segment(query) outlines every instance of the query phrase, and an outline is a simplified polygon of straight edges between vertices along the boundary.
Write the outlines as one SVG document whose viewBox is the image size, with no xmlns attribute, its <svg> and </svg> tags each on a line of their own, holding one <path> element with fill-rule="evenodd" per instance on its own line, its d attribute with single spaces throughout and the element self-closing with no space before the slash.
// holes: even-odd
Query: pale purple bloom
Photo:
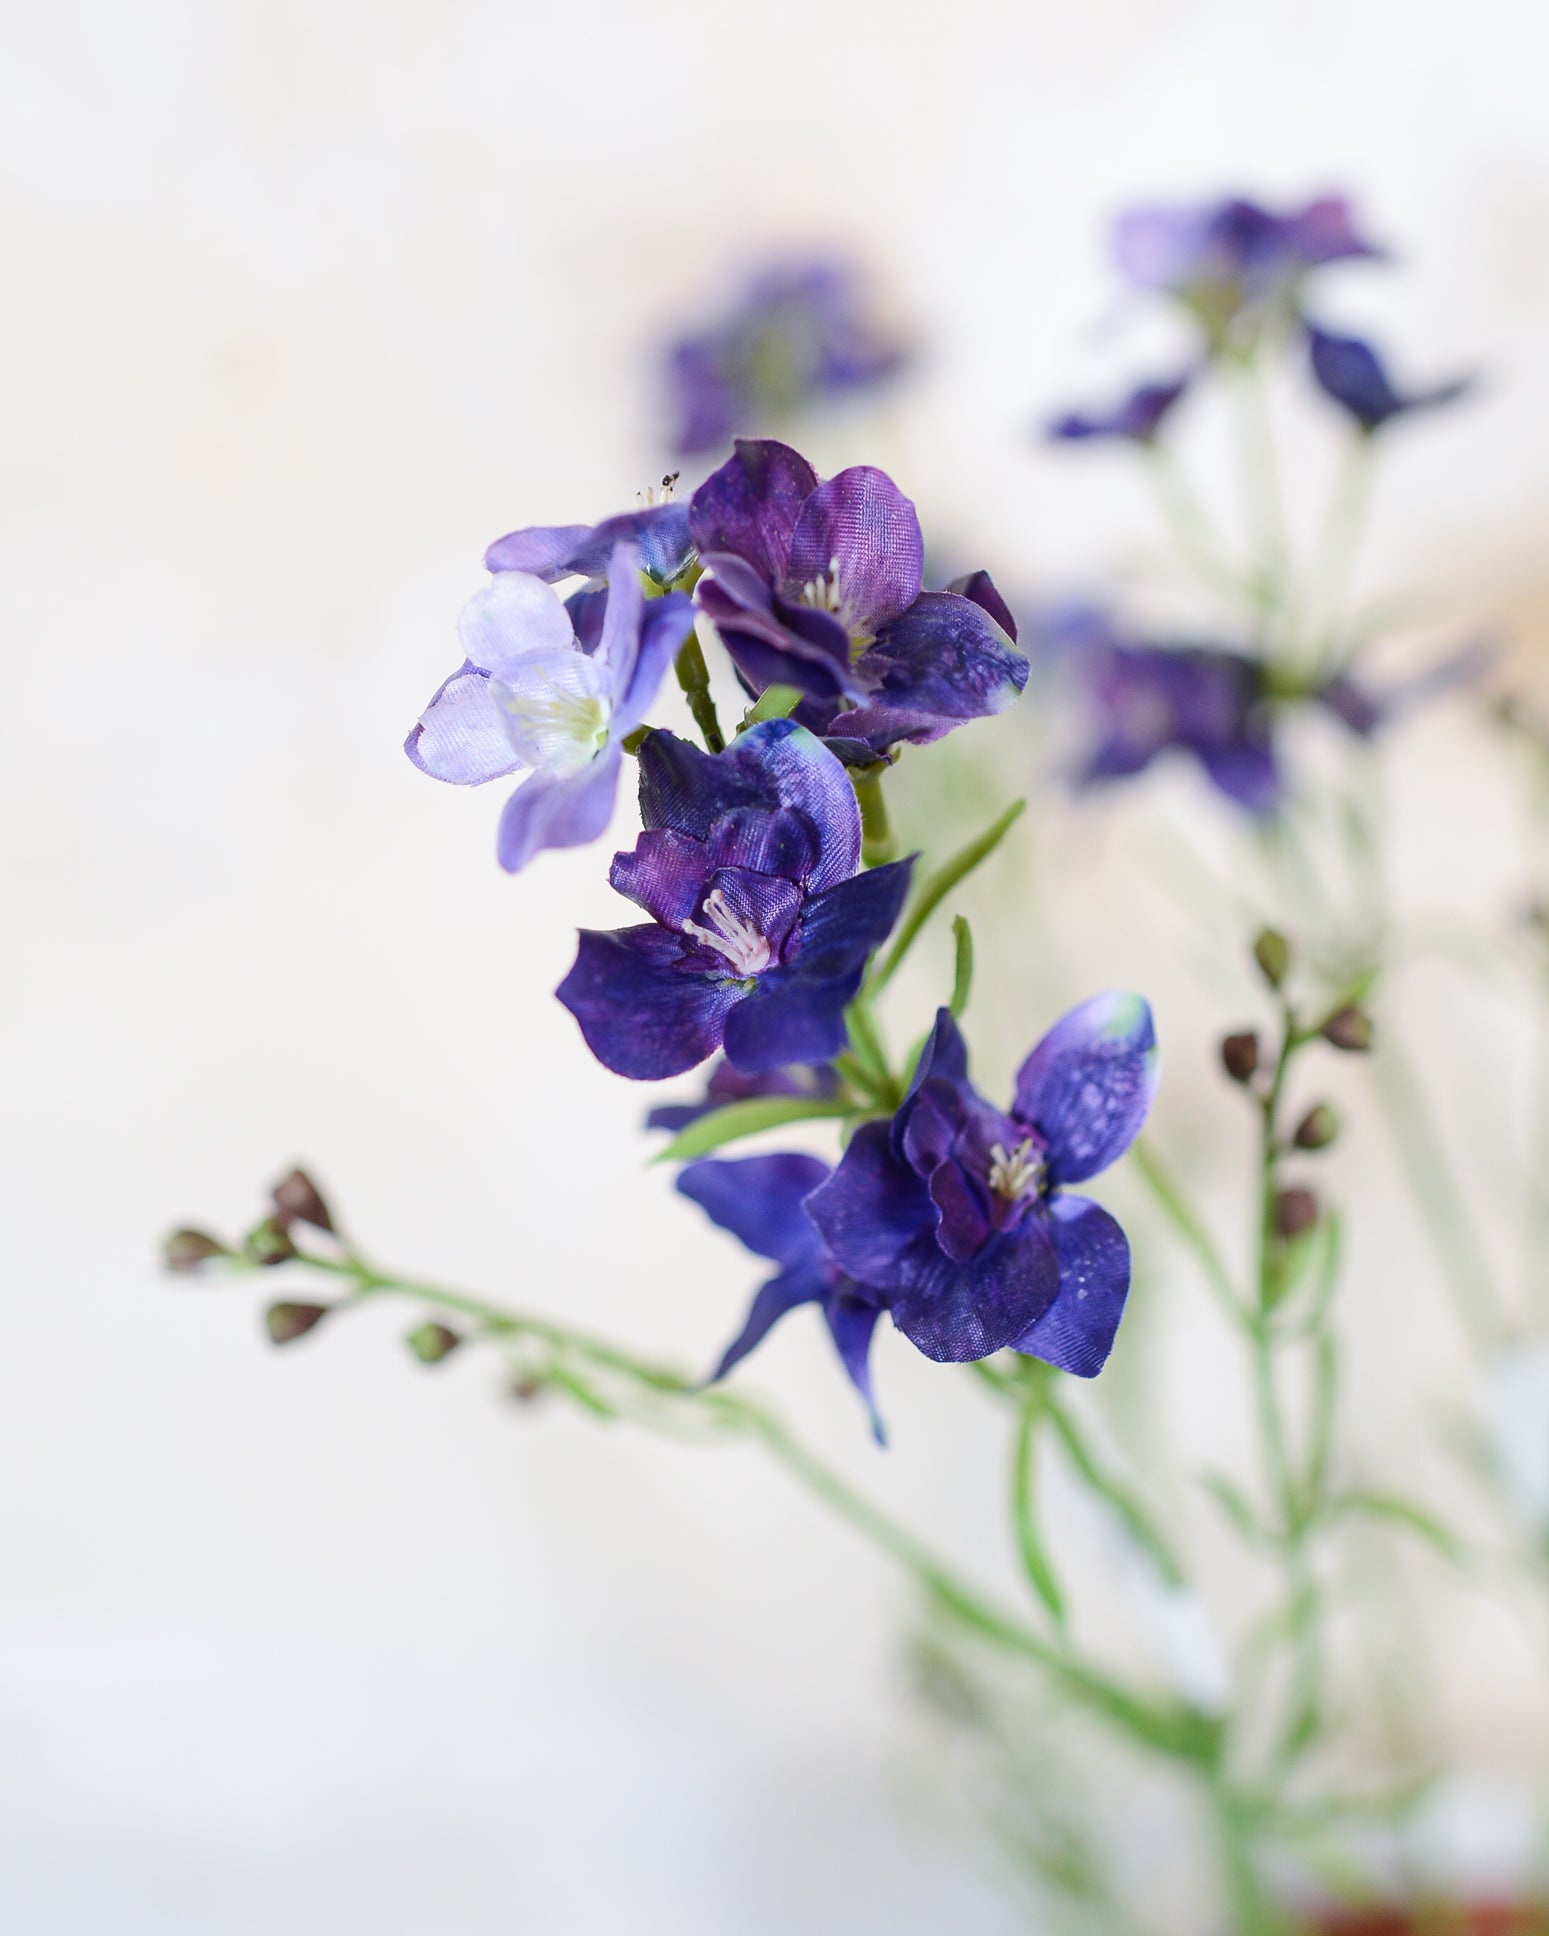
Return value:
<svg viewBox="0 0 1549 1936">
<path fill-rule="evenodd" d="M 966 1048 L 950 1011 L 941 1009 L 902 1107 L 890 1121 L 862 1124 L 832 1175 L 805 1202 L 838 1267 L 886 1295 L 895 1325 L 927 1356 L 940 1361 L 973 1361 L 1010 1346 L 1079 1376 L 1095 1376 L 1109 1355 L 1128 1291 L 1131 1258 L 1125 1234 L 1105 1209 L 1065 1187 L 1088 1180 L 1117 1159 L 1138 1135 L 1156 1088 L 1157 1052 L 1150 1007 L 1136 995 L 1108 994 L 1090 999 L 1057 1022 L 1022 1065 L 1009 1113 L 982 1099 L 969 1081 Z"/>
<path fill-rule="evenodd" d="M 573 576 L 606 583 L 611 559 L 618 544 L 635 547 L 637 568 L 646 572 L 659 587 L 670 587 L 695 557 L 688 527 L 688 501 L 667 500 L 611 517 L 595 525 L 538 526 L 519 529 L 491 543 L 483 560 L 489 572 L 521 571 L 554 583 Z M 663 489 L 670 489 L 674 479 L 663 479 Z"/>
<path fill-rule="evenodd" d="M 970 719 L 1001 711 L 1018 697 L 1026 681 L 1028 667 L 994 613 L 1005 608 L 983 573 L 961 582 L 979 588 L 972 592 L 923 590 L 923 539 L 914 506 L 882 471 L 861 465 L 823 482 L 799 453 L 773 440 L 739 441 L 733 456 L 694 493 L 689 527 L 706 573 L 696 591 L 699 608 L 724 644 L 749 690 L 757 694 L 774 682 L 794 686 L 807 696 L 799 717 L 865 761 L 901 741 L 925 744 Z"/>
<path fill-rule="evenodd" d="M 691 604 L 681 593 L 645 599 L 634 546 L 619 543 L 609 556 L 607 593 L 583 605 L 577 619 L 543 579 L 523 571 L 499 571 L 466 605 L 457 623 L 465 662 L 438 690 L 405 741 L 405 752 L 422 771 L 451 784 L 476 785 L 526 771 L 528 777 L 509 798 L 500 819 L 496 851 L 502 867 L 514 873 L 543 849 L 577 846 L 598 838 L 611 820 L 626 736 L 642 723 L 668 665 L 690 630 Z"/>
<path fill-rule="evenodd" d="M 1153 443 L 1163 423 L 1189 387 L 1194 373 L 1189 371 L 1173 380 L 1140 384 L 1108 410 L 1068 412 L 1050 421 L 1045 434 L 1053 441 L 1121 440 L 1143 444 Z"/>
<path fill-rule="evenodd" d="M 818 1158 L 799 1154 L 777 1154 L 734 1160 L 707 1159 L 688 1165 L 680 1174 L 676 1187 L 754 1253 L 780 1266 L 756 1294 L 741 1331 L 724 1352 L 709 1381 L 723 1379 L 789 1311 L 810 1303 L 820 1307 L 840 1362 L 865 1403 L 878 1444 L 885 1440 L 874 1398 L 869 1363 L 869 1346 L 886 1298 L 851 1279 L 838 1265 L 803 1207 L 804 1200 L 830 1176 L 829 1167 Z"/>
<path fill-rule="evenodd" d="M 723 317 L 672 344 L 666 368 L 676 421 L 675 446 L 684 455 L 723 449 L 734 437 L 766 427 L 813 403 L 874 387 L 895 375 L 904 361 L 904 349 L 874 320 L 862 282 L 853 269 L 839 262 L 814 261 L 772 265 L 753 278 Z"/>
<path fill-rule="evenodd" d="M 748 1074 L 831 1059 L 846 1042 L 845 1009 L 860 987 L 868 959 L 898 918 L 913 863 L 906 861 L 860 873 L 860 821 L 854 790 L 841 763 L 803 727 L 783 718 L 753 726 L 719 755 L 706 754 L 669 732 L 653 732 L 640 748 L 640 806 L 644 829 L 633 851 L 614 856 L 611 883 L 653 917 L 643 925 L 616 931 L 582 931 L 575 965 L 557 991 L 596 1057 L 615 1073 L 639 1080 L 679 1075 L 723 1047 L 728 1062 Z"/>
<path fill-rule="evenodd" d="M 1470 379 L 1458 379 L 1415 390 L 1401 391 L 1394 385 L 1376 351 L 1363 339 L 1335 334 L 1309 322 L 1307 329 L 1312 371 L 1321 391 L 1351 416 L 1362 431 L 1371 435 L 1396 418 L 1416 411 L 1445 406 L 1467 393 L 1472 386 Z"/>
</svg>

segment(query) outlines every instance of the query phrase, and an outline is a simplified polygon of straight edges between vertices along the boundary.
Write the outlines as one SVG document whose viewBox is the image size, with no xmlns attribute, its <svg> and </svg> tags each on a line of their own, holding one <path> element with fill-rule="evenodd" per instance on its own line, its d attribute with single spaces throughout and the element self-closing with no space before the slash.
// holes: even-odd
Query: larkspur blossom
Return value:
<svg viewBox="0 0 1549 1936">
<path fill-rule="evenodd" d="M 895 743 L 934 741 L 964 721 L 999 712 L 1016 700 L 1029 670 L 996 615 L 999 596 L 922 590 L 924 546 L 915 507 L 882 471 L 861 465 L 822 482 L 800 454 L 773 440 L 740 441 L 730 459 L 693 494 L 689 529 L 706 572 L 696 591 L 699 607 L 754 694 L 777 682 L 807 695 L 797 718 L 832 739 L 854 764 L 874 759 Z M 983 573 L 963 583 L 989 584 Z"/>
<path fill-rule="evenodd" d="M 1353 419 L 1363 433 L 1371 435 L 1393 420 L 1416 411 L 1444 406 L 1464 396 L 1471 388 L 1470 379 L 1455 379 L 1422 389 L 1403 391 L 1396 388 L 1376 351 L 1361 338 L 1336 334 L 1309 322 L 1307 329 L 1311 369 L 1321 391 Z"/>
<path fill-rule="evenodd" d="M 507 871 L 518 871 L 543 849 L 581 845 L 600 837 L 611 818 L 623 756 L 622 740 L 641 724 L 667 666 L 690 629 L 691 607 L 682 593 L 646 600 L 640 580 L 638 551 L 624 542 L 608 554 L 608 590 L 573 614 L 549 585 L 525 571 L 501 570 L 465 605 L 458 626 L 465 662 L 438 690 L 405 741 L 405 753 L 423 772 L 454 785 L 476 785 L 528 771 L 501 814 L 496 856 Z"/>
<path fill-rule="evenodd" d="M 861 831 L 855 794 L 841 763 L 803 727 L 783 718 L 753 726 L 720 755 L 708 755 L 668 732 L 653 732 L 640 748 L 640 804 L 644 829 L 633 852 L 616 854 L 609 879 L 652 917 L 650 923 L 612 932 L 582 931 L 576 963 L 557 992 L 598 1060 L 620 1075 L 649 1080 L 683 1073 L 723 1046 L 729 1063 L 753 1075 L 794 1063 L 828 1061 L 846 1041 L 844 1010 L 859 988 L 868 958 L 896 921 L 913 865 L 905 860 L 859 874 Z"/>
<path fill-rule="evenodd" d="M 1050 440 L 1064 442 L 1110 440 L 1149 444 L 1155 440 L 1164 422 L 1190 386 L 1194 372 L 1190 371 L 1170 380 L 1139 384 L 1116 404 L 1105 410 L 1067 412 L 1055 418 L 1047 426 L 1046 435 Z"/>
<path fill-rule="evenodd" d="M 840 1268 L 886 1295 L 895 1324 L 926 1356 L 939 1361 L 975 1360 L 1010 1346 L 1079 1376 L 1095 1376 L 1109 1354 L 1130 1284 L 1129 1245 L 1117 1222 L 1096 1203 L 1065 1191 L 1109 1166 L 1129 1147 L 1146 1117 L 1157 1080 L 1156 1040 L 1149 1005 L 1134 995 L 1106 994 L 1092 998 L 1059 1020 L 1022 1064 L 1009 1114 L 983 1100 L 969 1082 L 966 1047 L 949 1009 L 940 1010 L 904 1102 L 891 1121 L 866 1123 L 854 1134 L 834 1174 L 807 1199 L 807 1210 Z"/>
<path fill-rule="evenodd" d="M 684 456 L 723 449 L 735 435 L 767 426 L 814 402 L 874 387 L 895 375 L 905 361 L 903 348 L 874 321 L 861 279 L 851 267 L 831 260 L 771 265 L 750 280 L 729 312 L 707 328 L 681 337 L 669 349 L 667 369 L 676 424 L 675 446 Z"/>
<path fill-rule="evenodd" d="M 885 1302 L 881 1295 L 855 1282 L 838 1265 L 803 1207 L 804 1200 L 830 1177 L 829 1165 L 805 1154 L 776 1154 L 735 1160 L 707 1159 L 686 1166 L 677 1179 L 678 1191 L 701 1206 L 715 1223 L 738 1238 L 748 1250 L 779 1265 L 779 1271 L 758 1290 L 741 1330 L 722 1355 L 709 1382 L 721 1380 L 757 1346 L 784 1315 L 802 1305 L 819 1304 L 840 1362 L 865 1403 L 877 1442 L 885 1440 L 874 1397 L 869 1364 L 870 1343 Z"/>
<path fill-rule="evenodd" d="M 574 576 L 591 582 L 588 589 L 606 583 L 616 546 L 627 543 L 635 548 L 637 568 L 644 571 L 661 589 L 673 585 L 692 563 L 694 554 L 688 527 L 689 503 L 671 496 L 676 478 L 664 477 L 660 489 L 666 495 L 658 500 L 654 489 L 635 511 L 619 514 L 594 525 L 537 526 L 520 528 L 494 541 L 486 551 L 484 563 L 489 572 L 522 571 L 552 584 Z"/>
</svg>

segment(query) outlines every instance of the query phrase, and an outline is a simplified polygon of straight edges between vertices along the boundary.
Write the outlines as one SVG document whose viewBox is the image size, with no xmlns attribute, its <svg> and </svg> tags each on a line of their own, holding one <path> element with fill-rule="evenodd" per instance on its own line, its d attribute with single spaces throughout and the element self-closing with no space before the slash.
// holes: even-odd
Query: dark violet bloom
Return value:
<svg viewBox="0 0 1549 1936">
<path fill-rule="evenodd" d="M 508 534 L 489 545 L 484 562 L 489 572 L 520 571 L 553 583 L 574 576 L 605 583 L 616 545 L 627 542 L 636 549 L 638 566 L 660 587 L 670 586 L 694 559 L 688 527 L 689 503 L 669 499 L 661 503 L 648 502 L 634 512 L 617 515 L 592 526 L 527 527 Z M 663 479 L 663 489 L 670 490 L 673 479 Z"/>
<path fill-rule="evenodd" d="M 1172 381 L 1141 384 L 1116 405 L 1105 411 L 1067 413 L 1051 421 L 1046 434 L 1053 441 L 1080 441 L 1120 439 L 1145 444 L 1153 442 L 1163 422 L 1189 387 L 1194 372 L 1189 371 Z"/>
<path fill-rule="evenodd" d="M 974 590 L 923 591 L 923 539 L 914 506 L 880 469 L 857 466 L 821 483 L 807 461 L 781 442 L 739 440 L 733 456 L 694 493 L 689 528 L 707 574 L 696 590 L 700 609 L 722 640 L 751 692 L 782 682 L 806 693 L 802 722 L 875 758 L 899 741 L 928 743 L 967 720 L 996 713 L 1013 703 L 1025 685 L 1029 667 L 995 615 L 1006 610 L 983 573 L 958 582 Z"/>
<path fill-rule="evenodd" d="M 1103 1171 L 1127 1149 L 1143 1125 L 1157 1081 L 1157 1052 L 1150 1007 L 1136 995 L 1103 994 L 1083 1003 L 1056 1023 L 1020 1068 L 1011 1110 L 1005 1114 L 979 1096 L 968 1079 L 966 1047 L 949 1010 L 941 1009 L 902 1107 L 890 1122 L 866 1123 L 856 1132 L 832 1177 L 807 1199 L 807 1209 L 840 1267 L 887 1295 L 895 1325 L 927 1356 L 938 1361 L 973 1361 L 1010 1346 L 1079 1376 L 1095 1376 L 1109 1355 L 1129 1287 L 1130 1253 L 1124 1233 L 1105 1209 L 1065 1189 Z"/>
<path fill-rule="evenodd" d="M 758 1345 L 785 1313 L 805 1304 L 819 1303 L 840 1360 L 867 1407 L 878 1444 L 886 1442 L 872 1391 L 869 1358 L 870 1341 L 886 1299 L 849 1278 L 835 1261 L 803 1207 L 803 1200 L 829 1178 L 829 1166 L 811 1155 L 783 1154 L 732 1160 L 706 1159 L 684 1167 L 676 1187 L 754 1253 L 779 1265 L 779 1271 L 757 1292 L 742 1330 L 722 1356 L 709 1382 L 721 1380 Z"/>
<path fill-rule="evenodd" d="M 852 268 L 837 262 L 818 261 L 771 266 L 748 283 L 732 309 L 717 322 L 672 344 L 666 364 L 677 425 L 675 446 L 683 455 L 723 449 L 734 436 L 770 424 L 813 402 L 871 388 L 894 376 L 904 361 L 903 347 L 880 328 L 870 313 L 863 284 Z"/>
<path fill-rule="evenodd" d="M 1313 374 L 1321 390 L 1352 417 L 1363 432 L 1371 435 L 1395 418 L 1414 411 L 1443 406 L 1463 396 L 1471 387 L 1470 379 L 1458 379 L 1424 389 L 1401 392 L 1393 384 L 1378 354 L 1362 339 L 1337 335 L 1310 323 L 1307 328 Z"/>
<path fill-rule="evenodd" d="M 798 1099 L 827 1100 L 838 1094 L 839 1079 L 835 1069 L 826 1065 L 794 1065 L 748 1076 L 722 1059 L 711 1069 L 702 1098 L 698 1102 L 656 1105 L 647 1115 L 646 1128 L 670 1131 L 674 1135 L 702 1117 L 733 1102 L 769 1097 Z"/>
<path fill-rule="evenodd" d="M 1378 257 L 1381 252 L 1359 235 L 1347 200 L 1325 196 L 1287 214 L 1274 213 L 1246 199 L 1230 198 L 1211 203 L 1144 206 L 1122 213 L 1113 230 L 1113 254 L 1119 270 L 1134 287 L 1173 294 L 1194 312 L 1212 343 L 1219 345 L 1243 311 L 1280 300 L 1291 301 L 1308 271 L 1339 259 Z"/>
<path fill-rule="evenodd" d="M 844 1010 L 859 988 L 869 956 L 891 929 L 906 894 L 912 861 L 894 863 L 860 874 L 860 814 L 845 768 L 815 737 L 791 720 L 773 720 L 745 731 L 723 754 L 711 756 L 666 731 L 652 733 L 640 748 L 640 806 L 644 829 L 633 852 L 615 855 L 611 883 L 651 915 L 649 923 L 617 931 L 582 931 L 576 963 L 557 992 L 596 1057 L 616 1073 L 641 1080 L 677 1076 L 723 1046 L 727 1060 L 745 1075 L 832 1059 L 847 1039 Z"/>
<path fill-rule="evenodd" d="M 623 755 L 621 741 L 642 723 L 665 670 L 692 623 L 690 602 L 682 593 L 646 600 L 633 545 L 619 544 L 610 555 L 609 590 L 573 614 L 547 584 L 523 571 L 501 571 L 467 603 L 457 623 L 465 662 L 438 690 L 405 741 L 405 752 L 422 771 L 451 784 L 476 785 L 526 770 L 530 776 L 509 798 L 498 826 L 497 853 L 501 866 L 514 873 L 543 849 L 582 845 L 600 836 L 611 818 Z"/>
</svg>

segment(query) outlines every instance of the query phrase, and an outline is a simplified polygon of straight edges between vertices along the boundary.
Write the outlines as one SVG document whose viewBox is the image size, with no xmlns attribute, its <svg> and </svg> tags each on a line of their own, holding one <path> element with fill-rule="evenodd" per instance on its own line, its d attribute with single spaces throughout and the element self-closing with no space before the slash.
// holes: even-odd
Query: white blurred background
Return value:
<svg viewBox="0 0 1549 1936">
<path fill-rule="evenodd" d="M 598 851 L 544 859 L 513 882 L 492 861 L 496 797 L 434 788 L 398 752 L 404 731 L 455 657 L 453 622 L 491 538 L 518 524 L 604 516 L 669 467 L 652 404 L 651 346 L 775 244 L 861 250 L 930 352 L 895 407 L 834 419 L 804 440 L 823 468 L 874 458 L 912 492 L 941 548 L 1040 591 L 1091 576 L 1148 541 L 1143 502 L 1119 463 L 1039 451 L 1028 428 L 1051 404 L 1105 394 L 1136 361 L 1102 259 L 1102 225 L 1126 199 L 1239 189 L 1285 199 L 1344 185 L 1402 263 L 1333 283 L 1338 321 L 1380 328 L 1407 374 L 1486 373 L 1481 402 L 1395 441 L 1365 572 L 1422 586 L 1441 625 L 1495 624 L 1528 666 L 1541 641 L 1549 416 L 1545 17 L 1519 0 L 1477 4 L 892 5 L 820 0 L 754 8 L 170 1 L 13 5 L 0 81 L 0 216 L 8 294 L 0 320 L 0 612 L 6 659 L 3 1266 L 0 1450 L 0 1926 L 31 1936 L 699 1932 L 1011 1931 L 1028 1912 L 943 1789 L 900 1664 L 904 1587 L 747 1451 L 683 1449 L 503 1399 L 498 1364 L 473 1352 L 422 1372 L 397 1341 L 411 1313 L 374 1311 L 277 1355 L 261 1337 L 258 1292 L 173 1284 L 153 1264 L 157 1234 L 184 1219 L 237 1230 L 291 1160 L 311 1164 L 366 1247 L 390 1262 L 609 1327 L 652 1354 L 706 1364 L 736 1323 L 758 1269 L 643 1166 L 642 1095 L 594 1066 L 551 997 L 581 924 L 614 919 Z M 1079 824 L 1054 807 L 974 903 L 1011 927 L 1037 850 L 1049 932 L 992 952 L 975 1017 L 983 1075 L 998 1079 L 1067 999 L 1134 984 L 1156 1000 L 1171 1078 L 1159 1124 L 1202 1162 L 1241 1125 L 1209 1045 L 1254 999 L 1246 972 L 1213 970 L 1109 812 Z M 877 1455 L 815 1325 L 792 1320 L 749 1373 L 842 1466 L 993 1579 L 1002 1576 L 1001 1429 L 966 1382 L 880 1335 L 876 1372 L 895 1447 Z M 1459 1338 L 1357 1085 L 1334 1188 L 1359 1207 L 1351 1381 L 1369 1459 L 1469 1385 Z M 1498 921 L 1523 866 L 1492 745 L 1442 713 L 1418 723 L 1396 757 L 1404 892 Z M 1177 1415 L 1181 1465 L 1231 1462 L 1241 1434 L 1229 1355 L 1177 1256 L 1158 1238 L 1109 1401 Z M 1533 1773 L 1545 1679 L 1511 1621 L 1474 1617 L 1430 1689 L 1438 1739 L 1495 1779 Z M 1510 1003 L 1440 976 L 1412 996 L 1430 1075 L 1460 1141 L 1498 1130 L 1523 1081 Z M 1147 795 L 1160 818 L 1212 811 L 1189 774 Z M 939 952 L 902 995 L 926 1012 Z M 1134 1183 L 1116 1174 L 1108 1199 L 1144 1217 Z"/>
</svg>

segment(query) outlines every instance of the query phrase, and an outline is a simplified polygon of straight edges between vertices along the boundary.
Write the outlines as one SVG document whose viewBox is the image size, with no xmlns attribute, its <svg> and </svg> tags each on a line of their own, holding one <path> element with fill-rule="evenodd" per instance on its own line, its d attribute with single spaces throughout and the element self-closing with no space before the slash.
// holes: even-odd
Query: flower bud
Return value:
<svg viewBox="0 0 1549 1936">
<path fill-rule="evenodd" d="M 1220 1044 L 1221 1061 L 1230 1079 L 1240 1084 L 1247 1084 L 1256 1072 L 1260 1062 L 1260 1045 L 1256 1032 L 1249 1030 L 1227 1035 Z"/>
<path fill-rule="evenodd" d="M 439 1363 L 463 1342 L 461 1335 L 442 1323 L 431 1321 L 419 1326 L 407 1334 L 405 1341 L 413 1355 L 426 1365 Z"/>
<path fill-rule="evenodd" d="M 1275 1228 L 1284 1239 L 1293 1239 L 1314 1226 L 1319 1216 L 1318 1199 L 1312 1190 L 1298 1185 L 1281 1190 L 1277 1198 L 1275 1208 Z"/>
<path fill-rule="evenodd" d="M 169 1270 L 179 1273 L 194 1273 L 211 1260 L 229 1254 L 225 1246 L 207 1233 L 194 1229 L 182 1229 L 170 1234 L 163 1242 L 163 1260 Z"/>
<path fill-rule="evenodd" d="M 1278 989 L 1289 971 L 1291 957 L 1289 944 L 1283 934 L 1273 928 L 1266 928 L 1258 934 L 1253 944 L 1253 954 L 1260 971 L 1271 988 Z"/>
<path fill-rule="evenodd" d="M 1293 1136 L 1294 1146 L 1306 1150 L 1316 1150 L 1324 1148 L 1334 1141 L 1339 1129 L 1338 1119 L 1330 1106 L 1321 1103 L 1312 1107 L 1297 1126 Z"/>
<path fill-rule="evenodd" d="M 307 1303 L 277 1302 L 269 1307 L 265 1314 L 265 1322 L 271 1342 L 282 1345 L 302 1337 L 316 1326 L 327 1314 L 331 1307 Z"/>
<path fill-rule="evenodd" d="M 296 1255 L 295 1247 L 284 1224 L 278 1218 L 270 1217 L 250 1231 L 245 1240 L 245 1248 L 257 1263 L 265 1267 L 278 1265 L 288 1261 Z"/>
<path fill-rule="evenodd" d="M 1347 1005 L 1334 1013 L 1323 1024 L 1321 1033 L 1330 1044 L 1346 1052 L 1364 1052 L 1370 1049 L 1373 1035 L 1373 1025 L 1370 1015 L 1363 1009 L 1354 1005 Z"/>
<path fill-rule="evenodd" d="M 271 1192 L 278 1223 L 287 1226 L 298 1221 L 331 1233 L 334 1228 L 326 1202 L 309 1176 L 298 1166 L 276 1184 Z"/>
</svg>

